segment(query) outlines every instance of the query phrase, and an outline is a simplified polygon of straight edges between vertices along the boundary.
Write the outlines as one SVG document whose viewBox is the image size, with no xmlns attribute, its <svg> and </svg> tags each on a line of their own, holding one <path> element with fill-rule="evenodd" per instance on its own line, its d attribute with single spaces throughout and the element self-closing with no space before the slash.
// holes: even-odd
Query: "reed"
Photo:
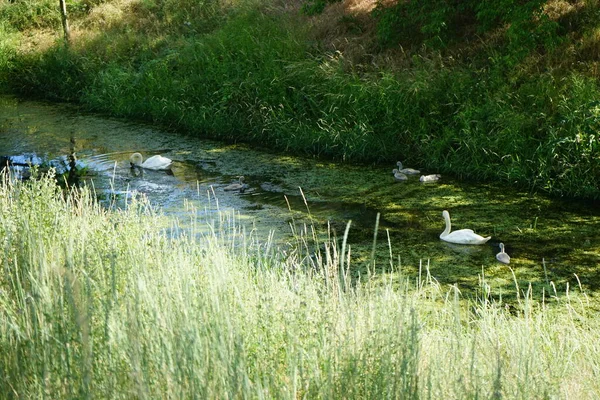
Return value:
<svg viewBox="0 0 600 400">
<path fill-rule="evenodd" d="M 598 321 L 582 293 L 553 294 L 543 301 L 535 301 L 526 288 L 512 305 L 488 300 L 491 289 L 482 275 L 481 297 L 464 299 L 456 288 L 444 289 L 425 269 L 419 281 L 401 274 L 392 260 L 390 274 L 375 279 L 365 276 L 358 280 L 338 275 L 351 257 L 331 240 L 313 247 L 313 237 L 297 235 L 285 252 L 269 240 L 248 234 L 234 214 L 221 213 L 212 220 L 196 221 L 184 232 L 141 199 L 130 201 L 126 209 L 99 206 L 90 190 L 64 192 L 49 178 L 27 182 L 10 182 L 4 176 L 0 196 L 0 392 L 11 398 L 326 398 L 596 398 L 600 393 L 600 384 L 595 375 L 600 367 Z"/>
<path fill-rule="evenodd" d="M 12 40 L 0 44 L 0 85 L 22 95 L 77 102 L 92 110 L 154 122 L 203 137 L 252 142 L 285 151 L 358 163 L 389 163 L 400 159 L 464 179 L 495 181 L 548 192 L 560 196 L 600 199 L 597 97 L 600 93 L 593 61 L 584 69 L 578 57 L 593 60 L 597 43 L 598 2 L 586 2 L 573 14 L 565 2 L 553 2 L 556 22 L 537 17 L 549 28 L 548 37 L 531 33 L 529 24 L 513 23 L 507 33 L 512 39 L 494 39 L 503 32 L 501 14 L 512 7 L 494 6 L 487 18 L 502 26 L 487 27 L 481 41 L 468 42 L 456 26 L 442 23 L 448 14 L 427 12 L 436 2 L 402 4 L 377 11 L 385 14 L 372 20 L 398 33 L 397 25 L 414 30 L 402 20 L 404 7 L 417 7 L 410 12 L 422 14 L 411 23 L 422 23 L 438 42 L 437 26 L 450 36 L 457 50 L 413 49 L 394 58 L 375 45 L 362 51 L 371 63 L 346 57 L 354 52 L 333 51 L 315 38 L 307 17 L 284 11 L 278 1 L 207 1 L 203 2 L 147 1 L 133 4 L 121 1 L 89 3 L 90 11 L 74 10 L 73 29 L 76 38 L 68 50 L 60 41 L 25 49 L 18 48 L 24 40 L 18 30 L 40 32 L 28 16 L 48 4 L 46 0 L 0 4 L 0 15 L 5 15 Z M 39 27 L 53 26 L 55 17 L 41 13 Z M 582 43 L 569 43 L 569 30 L 582 31 Z M 461 2 L 454 2 L 450 14 L 461 11 Z M 565 68 L 565 53 L 574 58 Z M 512 11 L 511 18 L 520 18 L 520 12 Z M 387 57 L 393 62 L 376 62 Z M 539 45 L 546 53 L 538 54 Z"/>
</svg>

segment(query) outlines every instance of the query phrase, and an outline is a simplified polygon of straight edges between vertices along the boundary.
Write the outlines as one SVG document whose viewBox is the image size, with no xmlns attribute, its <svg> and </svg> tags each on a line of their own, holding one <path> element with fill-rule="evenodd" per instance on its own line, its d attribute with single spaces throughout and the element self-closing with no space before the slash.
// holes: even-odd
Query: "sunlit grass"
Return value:
<svg viewBox="0 0 600 400">
<path fill-rule="evenodd" d="M 575 296 L 553 293 L 540 303 L 526 295 L 510 306 L 488 300 L 490 287 L 482 276 L 479 297 L 466 301 L 454 288 L 446 293 L 424 267 L 418 279 L 394 273 L 356 281 L 341 273 L 351 260 L 347 247 L 334 240 L 314 246 L 310 235 L 300 236 L 284 251 L 276 248 L 268 238 L 255 237 L 226 213 L 210 221 L 197 221 L 190 232 L 174 236 L 161 229 L 166 220 L 143 200 L 131 202 L 126 210 L 99 207 L 88 190 L 64 194 L 50 178 L 26 183 L 2 183 L 0 196 L 0 392 L 16 398 L 326 398 L 596 398 L 600 393 L 599 325 L 582 292 Z M 528 288 L 514 288 L 525 294 Z"/>
</svg>

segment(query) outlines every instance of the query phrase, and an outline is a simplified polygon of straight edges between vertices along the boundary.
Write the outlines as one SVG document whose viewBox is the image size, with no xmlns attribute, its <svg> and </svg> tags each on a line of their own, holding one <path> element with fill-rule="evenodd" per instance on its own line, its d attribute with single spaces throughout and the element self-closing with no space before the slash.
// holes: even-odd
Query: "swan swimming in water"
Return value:
<svg viewBox="0 0 600 400">
<path fill-rule="evenodd" d="M 441 177 L 441 175 L 439 174 L 432 174 L 430 175 L 421 175 L 419 180 L 422 182 L 433 182 L 438 181 Z"/>
<path fill-rule="evenodd" d="M 247 185 L 243 183 L 245 178 L 244 176 L 239 176 L 239 180 L 237 183 L 233 183 L 223 188 L 225 189 L 222 190 L 229 191 L 235 191 L 239 190 L 241 194 L 242 193 L 243 193 L 247 187 Z"/>
<path fill-rule="evenodd" d="M 394 178 L 398 181 L 404 181 L 408 180 L 408 176 L 397 169 L 393 169 Z"/>
<path fill-rule="evenodd" d="M 444 210 L 442 214 L 444 218 L 446 226 L 444 231 L 439 236 L 441 240 L 451 243 L 462 244 L 474 245 L 478 245 L 486 243 L 492 237 L 487 237 L 485 238 L 477 234 L 475 234 L 473 230 L 469 229 L 463 229 L 451 232 L 451 225 L 450 216 L 448 211 Z"/>
<path fill-rule="evenodd" d="M 496 259 L 500 262 L 505 264 L 509 264 L 510 262 L 510 257 L 505 251 L 503 242 L 499 244 L 500 250 L 501 251 L 497 254 L 496 255 Z"/>
<path fill-rule="evenodd" d="M 158 155 L 150 157 L 144 161 L 142 155 L 136 152 L 130 156 L 130 163 L 131 167 L 140 167 L 145 169 L 158 170 L 166 170 L 170 169 L 172 163 L 171 159 Z"/>
<path fill-rule="evenodd" d="M 408 175 L 415 175 L 420 174 L 420 171 L 412 168 L 403 168 L 403 165 L 401 161 L 398 161 L 397 163 L 399 172 Z"/>
</svg>

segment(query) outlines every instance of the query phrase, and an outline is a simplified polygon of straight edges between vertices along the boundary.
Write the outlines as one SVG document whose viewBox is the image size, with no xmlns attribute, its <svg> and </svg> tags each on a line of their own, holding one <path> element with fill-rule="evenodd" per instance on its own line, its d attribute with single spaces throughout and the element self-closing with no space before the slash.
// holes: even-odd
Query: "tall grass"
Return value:
<svg viewBox="0 0 600 400">
<path fill-rule="evenodd" d="M 6 83 L 8 74 L 12 67 L 11 63 L 14 62 L 16 50 L 15 51 L 17 40 L 16 35 L 6 22 L 0 22 L 0 91 L 6 90 Z"/>
<path fill-rule="evenodd" d="M 324 245 L 322 252 L 307 258 L 300 247 L 279 251 L 267 240 L 246 233 L 231 215 L 222 214 L 214 221 L 199 222 L 188 234 L 171 235 L 161 228 L 166 220 L 143 201 L 132 201 L 126 210 L 101 208 L 88 191 L 62 193 L 49 178 L 22 184 L 4 180 L 0 188 L 0 392 L 10 398 L 473 398 L 597 398 L 600 392 L 597 376 L 600 366 L 598 322 L 584 302 L 555 294 L 543 304 L 524 295 L 510 310 L 502 304 L 486 301 L 489 290 L 478 300 L 461 301 L 457 289 L 444 290 L 429 274 L 417 281 L 397 273 L 376 280 L 347 281 L 339 275 L 341 260 L 346 257 L 333 241 Z M 196 236 L 194 230 L 213 233 Z"/>
<path fill-rule="evenodd" d="M 91 109 L 159 122 L 200 136 L 258 143 L 278 149 L 354 162 L 395 162 L 398 158 L 412 164 L 465 178 L 500 181 L 573 197 L 600 198 L 600 156 L 596 131 L 600 125 L 597 103 L 600 92 L 597 80 L 579 72 L 551 66 L 552 53 L 543 58 L 527 46 L 528 53 L 511 58 L 510 47 L 499 49 L 490 44 L 480 46 L 480 55 L 457 60 L 435 51 L 413 52 L 402 68 L 356 64 L 339 52 L 325 51 L 311 40 L 309 25 L 301 17 L 286 15 L 268 9 L 272 2 L 225 2 L 214 0 L 199 3 L 187 2 L 114 3 L 122 9 L 103 20 L 92 12 L 78 23 L 93 27 L 67 50 L 61 43 L 42 52 L 19 53 L 14 50 L 5 52 L 4 82 L 18 93 L 81 102 Z M 582 30 L 596 32 L 592 23 L 581 17 Z M 0 9 L 21 15 L 10 4 Z M 590 4 L 590 13 L 599 6 Z"/>
<path fill-rule="evenodd" d="M 18 30 L 22 30 L 34 28 L 41 28 L 56 27 L 60 26 L 60 16 L 59 9 L 54 1 L 48 0 L 43 0 L 37 1 L 33 0 L 26 0 L 17 2 L 8 2 L 0 6 L 0 20 L 8 24 Z"/>
</svg>

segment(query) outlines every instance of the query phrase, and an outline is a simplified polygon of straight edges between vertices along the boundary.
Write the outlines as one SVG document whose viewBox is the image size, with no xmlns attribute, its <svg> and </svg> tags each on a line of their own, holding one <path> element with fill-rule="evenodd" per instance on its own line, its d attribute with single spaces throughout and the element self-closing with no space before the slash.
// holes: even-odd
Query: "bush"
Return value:
<svg viewBox="0 0 600 400">
<path fill-rule="evenodd" d="M 60 26 L 61 22 L 60 11 L 58 5 L 58 1 L 52 0 L 23 0 L 21 1 L 5 1 L 0 3 L 0 21 L 4 21 L 16 29 L 22 31 L 34 28 L 56 28 Z"/>
<path fill-rule="evenodd" d="M 320 14 L 324 11 L 325 7 L 329 4 L 340 2 L 342 0 L 304 0 L 301 8 L 303 13 L 307 15 L 315 15 Z"/>
<path fill-rule="evenodd" d="M 48 99 L 65 101 L 78 101 L 88 77 L 85 73 L 83 63 L 84 59 L 73 55 L 64 45 L 60 44 L 43 54 L 31 53 L 16 58 L 9 73 L 19 75 L 9 79 L 10 88 L 14 91 L 34 97 L 41 96 Z"/>
</svg>

